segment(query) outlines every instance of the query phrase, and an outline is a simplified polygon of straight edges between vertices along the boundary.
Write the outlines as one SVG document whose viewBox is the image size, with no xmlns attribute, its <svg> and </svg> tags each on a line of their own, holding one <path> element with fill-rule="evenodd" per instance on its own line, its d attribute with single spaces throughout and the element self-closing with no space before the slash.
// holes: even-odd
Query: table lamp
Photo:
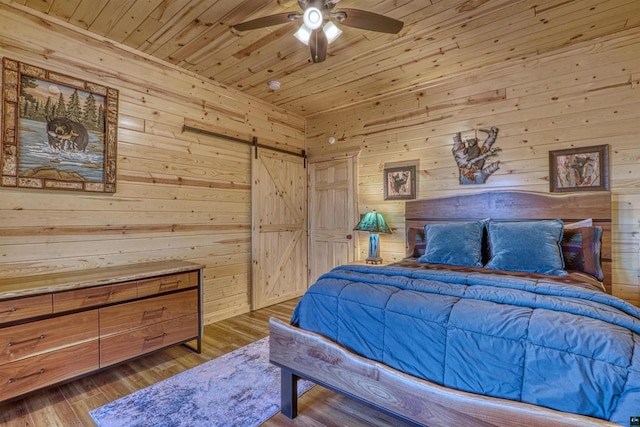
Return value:
<svg viewBox="0 0 640 427">
<path fill-rule="evenodd" d="M 391 234 L 392 232 L 386 223 L 383 215 L 374 210 L 365 214 L 363 217 L 354 229 L 358 231 L 367 231 L 370 233 L 369 244 L 369 251 L 368 256 L 366 259 L 366 263 L 377 264 L 382 263 L 382 259 L 380 256 L 379 233 Z"/>
</svg>

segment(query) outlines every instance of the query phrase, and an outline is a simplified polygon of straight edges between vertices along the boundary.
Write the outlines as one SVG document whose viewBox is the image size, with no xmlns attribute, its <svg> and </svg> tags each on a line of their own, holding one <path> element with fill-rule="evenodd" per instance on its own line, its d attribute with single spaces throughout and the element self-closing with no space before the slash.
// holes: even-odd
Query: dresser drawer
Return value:
<svg viewBox="0 0 640 427">
<path fill-rule="evenodd" d="M 17 396 L 42 387 L 63 381 L 99 368 L 99 342 L 95 341 L 85 343 L 13 362 L 0 366 L 0 401 Z"/>
<path fill-rule="evenodd" d="M 136 298 L 137 296 L 137 286 L 136 282 L 126 282 L 121 284 L 106 285 L 56 293 L 53 296 L 53 308 L 55 313 L 80 309 L 93 306 L 100 305 Z"/>
<path fill-rule="evenodd" d="M 98 312 L 94 310 L 59 317 L 46 319 L 0 329 L 0 365 L 46 352 L 92 340 L 98 340 Z"/>
<path fill-rule="evenodd" d="M 176 290 L 198 286 L 198 272 L 189 272 L 187 273 L 175 274 L 151 279 L 141 280 L 138 283 L 138 296 L 146 296 L 163 293 Z"/>
<path fill-rule="evenodd" d="M 103 308 L 100 308 L 100 333 L 101 337 L 115 333 L 122 332 L 127 330 L 149 325 L 180 317 L 198 312 L 198 294 L 196 289 L 185 291 L 122 304 Z"/>
<path fill-rule="evenodd" d="M 100 339 L 100 366 L 103 367 L 139 356 L 146 353 L 184 341 L 195 339 L 199 335 L 198 313 L 181 317 L 134 330 Z"/>
<path fill-rule="evenodd" d="M 5 323 L 29 318 L 53 313 L 52 302 L 52 295 L 49 294 L 0 301 L 0 323 Z"/>
</svg>

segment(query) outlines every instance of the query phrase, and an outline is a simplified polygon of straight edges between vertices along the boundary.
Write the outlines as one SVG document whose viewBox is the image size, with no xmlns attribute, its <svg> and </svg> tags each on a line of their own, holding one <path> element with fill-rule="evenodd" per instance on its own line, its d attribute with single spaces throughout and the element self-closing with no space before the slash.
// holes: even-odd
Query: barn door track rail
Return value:
<svg viewBox="0 0 640 427">
<path fill-rule="evenodd" d="M 258 143 L 258 138 L 254 136 L 251 140 L 244 139 L 219 133 L 187 125 L 183 125 L 182 132 L 192 132 L 240 143 L 250 145 L 255 147 L 255 157 L 258 158 L 258 148 L 266 149 L 303 158 L 304 160 L 304 166 L 306 169 L 307 163 L 307 159 L 306 150 L 301 150 L 301 152 L 294 151 L 262 144 Z"/>
</svg>

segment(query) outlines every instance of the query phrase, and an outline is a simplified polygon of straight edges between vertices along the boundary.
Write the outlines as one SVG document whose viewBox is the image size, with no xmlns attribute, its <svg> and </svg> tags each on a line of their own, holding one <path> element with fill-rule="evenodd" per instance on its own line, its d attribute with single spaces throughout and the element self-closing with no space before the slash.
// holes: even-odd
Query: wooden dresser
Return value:
<svg viewBox="0 0 640 427">
<path fill-rule="evenodd" d="M 0 401 L 11 399 L 49 385 L 61 383 L 139 356 L 175 345 L 194 341 L 197 353 L 201 352 L 202 330 L 202 265 L 179 261 L 164 261 L 61 273 L 27 276 L 0 280 Z"/>
</svg>

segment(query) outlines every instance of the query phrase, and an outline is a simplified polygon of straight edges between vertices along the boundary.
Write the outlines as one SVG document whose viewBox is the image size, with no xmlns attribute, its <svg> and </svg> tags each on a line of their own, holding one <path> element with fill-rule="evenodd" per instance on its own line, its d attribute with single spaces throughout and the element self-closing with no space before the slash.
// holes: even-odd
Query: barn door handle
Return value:
<svg viewBox="0 0 640 427">
<path fill-rule="evenodd" d="M 345 237 L 349 240 L 353 239 L 352 238 L 352 235 L 350 234 L 349 234 Z"/>
</svg>

